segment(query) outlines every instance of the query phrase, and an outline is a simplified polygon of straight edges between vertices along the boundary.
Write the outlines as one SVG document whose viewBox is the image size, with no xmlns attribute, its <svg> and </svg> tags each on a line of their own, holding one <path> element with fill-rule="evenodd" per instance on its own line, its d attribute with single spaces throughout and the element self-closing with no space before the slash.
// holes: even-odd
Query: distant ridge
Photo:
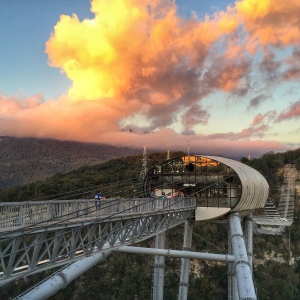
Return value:
<svg viewBox="0 0 300 300">
<path fill-rule="evenodd" d="M 114 158 L 133 155 L 142 154 L 143 149 L 135 149 L 127 147 L 118 147 L 105 144 L 88 143 L 69 141 L 60 141 L 52 139 L 26 138 L 19 138 L 7 136 L 0 136 L 0 189 L 21 185 L 45 179 L 59 173 L 66 173 L 84 166 L 99 164 Z"/>
</svg>

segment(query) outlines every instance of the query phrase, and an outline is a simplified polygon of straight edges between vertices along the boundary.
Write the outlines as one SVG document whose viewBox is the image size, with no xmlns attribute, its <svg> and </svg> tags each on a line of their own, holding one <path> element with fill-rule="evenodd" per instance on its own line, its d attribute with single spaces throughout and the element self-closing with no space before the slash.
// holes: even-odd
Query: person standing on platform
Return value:
<svg viewBox="0 0 300 300">
<path fill-rule="evenodd" d="M 98 216 L 100 216 L 101 204 L 101 193 L 102 192 L 98 191 L 95 196 L 95 200 L 96 212 Z"/>
<path fill-rule="evenodd" d="M 155 210 L 155 202 L 157 197 L 156 194 L 156 190 L 155 188 L 152 192 L 151 190 L 150 197 L 151 201 L 152 199 L 151 203 L 152 201 L 152 210 Z"/>
<path fill-rule="evenodd" d="M 163 202 L 163 207 L 164 209 L 166 205 L 167 207 L 167 198 L 165 192 L 162 192 L 162 194 L 161 198 Z"/>
</svg>

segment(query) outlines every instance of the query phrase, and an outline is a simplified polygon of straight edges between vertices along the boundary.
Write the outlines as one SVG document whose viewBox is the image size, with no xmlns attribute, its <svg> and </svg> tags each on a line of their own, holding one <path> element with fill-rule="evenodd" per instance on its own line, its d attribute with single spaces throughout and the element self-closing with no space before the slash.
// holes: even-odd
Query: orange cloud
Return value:
<svg viewBox="0 0 300 300">
<path fill-rule="evenodd" d="M 256 128 L 245 129 L 238 133 L 228 133 L 205 135 L 200 134 L 186 135 L 178 134 L 174 130 L 165 128 L 159 131 L 146 134 L 138 134 L 127 131 L 120 131 L 115 122 L 119 117 L 115 112 L 114 108 L 107 108 L 100 112 L 98 108 L 100 104 L 98 101 L 78 101 L 74 103 L 67 101 L 63 97 L 58 100 L 40 103 L 29 109 L 25 104 L 20 104 L 18 111 L 14 109 L 8 112 L 0 114 L 0 135 L 10 135 L 20 137 L 44 137 L 62 140 L 70 140 L 90 142 L 107 143 L 117 146 L 128 146 L 138 148 L 146 144 L 148 149 L 173 150 L 184 150 L 187 146 L 187 141 L 190 141 L 191 149 L 193 153 L 201 154 L 208 153 L 212 155 L 226 155 L 232 157 L 246 156 L 250 153 L 254 157 L 270 151 L 284 151 L 290 148 L 280 142 L 272 141 L 253 141 L 248 139 L 252 136 L 260 135 L 266 128 L 262 125 Z M 204 111 L 197 114 L 204 122 L 208 114 Z M 16 100 L 16 102 L 22 103 L 22 100 Z M 26 99 L 22 99 L 26 103 Z"/>
<path fill-rule="evenodd" d="M 183 108 L 190 105 L 196 105 L 201 98 L 216 88 L 230 91 L 238 87 L 246 69 L 240 64 L 235 62 L 232 68 L 229 64 L 220 72 L 215 72 L 218 84 L 214 86 L 209 83 L 210 77 L 206 77 L 205 81 L 201 82 L 200 78 L 202 70 L 210 54 L 211 47 L 222 36 L 230 34 L 237 29 L 238 23 L 233 8 L 228 8 L 228 12 L 220 12 L 211 18 L 207 17 L 201 21 L 194 17 L 188 20 L 178 17 L 176 4 L 172 1 L 158 0 L 152 1 L 151 6 L 147 0 L 124 0 L 104 1 L 94 0 L 91 4 L 91 10 L 95 15 L 94 19 L 81 21 L 75 14 L 71 17 L 63 15 L 55 26 L 53 34 L 46 44 L 46 52 L 49 57 L 49 64 L 60 69 L 72 80 L 72 85 L 68 93 L 70 101 L 84 101 L 95 100 L 110 106 L 115 106 L 120 123 L 128 124 L 134 114 L 148 120 L 148 130 L 156 130 L 171 125 L 176 119 L 163 117 L 165 111 L 179 115 Z"/>
<path fill-rule="evenodd" d="M 176 72 L 175 65 L 185 65 L 185 71 L 191 68 L 201 68 L 211 46 L 222 34 L 234 31 L 238 24 L 234 18 L 223 12 L 211 19 L 200 21 L 195 19 L 185 20 L 178 17 L 176 3 L 169 1 L 152 1 L 150 6 L 147 0 L 116 0 L 107 2 L 94 0 L 92 4 L 92 11 L 95 15 L 94 19 L 81 22 L 75 14 L 71 17 L 63 15 L 55 27 L 54 33 L 46 44 L 46 51 L 51 65 L 62 69 L 73 82 L 69 95 L 71 99 L 80 100 L 85 99 L 92 100 L 104 97 L 132 97 L 137 90 L 152 89 L 151 83 L 165 73 L 170 74 Z M 180 94 L 180 87 L 173 86 L 168 98 L 170 102 Z"/>
<path fill-rule="evenodd" d="M 12 97 L 8 97 L 2 96 L 0 94 L 0 117 L 7 114 L 13 114 L 17 113 L 22 109 L 29 110 L 34 108 L 44 102 L 43 96 L 41 94 L 26 98 L 20 98 L 20 99 Z"/>
<path fill-rule="evenodd" d="M 98 142 L 102 139 L 96 138 L 105 132 L 110 131 L 110 132 L 119 131 L 116 120 L 120 119 L 120 113 L 112 106 L 104 105 L 98 101 L 85 101 L 70 102 L 65 96 L 58 99 L 45 102 L 39 102 L 29 106 L 30 99 L 5 99 L 5 97 L 0 97 L 0 104 L 7 102 L 14 104 L 11 109 L 5 111 L 1 110 L 0 115 L 0 134 L 19 136 L 28 136 L 56 138 L 66 140 L 71 140 L 92 141 L 94 137 Z"/>
<path fill-rule="evenodd" d="M 202 108 L 201 101 L 208 95 L 219 91 L 234 95 L 244 96 L 252 86 L 250 75 L 255 65 L 255 59 L 246 49 L 254 51 L 259 47 L 294 45 L 299 44 L 299 1 L 291 1 L 286 6 L 278 0 L 248 0 L 238 1 L 235 5 L 202 20 L 194 16 L 188 20 L 179 16 L 175 2 L 166 0 L 153 0 L 150 5 L 148 0 L 115 0 L 107 1 L 93 0 L 90 6 L 95 18 L 80 21 L 75 14 L 71 16 L 62 15 L 46 45 L 50 65 L 61 70 L 73 83 L 67 95 L 54 100 L 44 101 L 41 96 L 34 96 L 30 99 L 20 99 L 0 97 L 0 133 L 19 136 L 32 136 L 98 142 L 136 146 L 147 144 L 150 139 L 153 147 L 167 146 L 176 143 L 180 147 L 186 144 L 186 136 L 178 134 L 169 128 L 177 124 L 181 126 L 180 130 L 203 149 L 203 139 L 209 144 L 212 140 L 215 148 L 225 144 L 232 149 L 232 142 L 239 148 L 238 140 L 243 140 L 255 136 L 262 136 L 269 127 L 263 121 L 268 118 L 264 115 L 257 116 L 249 128 L 240 130 L 236 133 L 219 133 L 207 136 L 194 134 L 194 128 L 198 125 L 207 125 L 213 112 Z M 260 72 L 278 73 L 281 65 L 266 49 L 264 59 L 260 66 Z M 266 98 L 261 94 L 251 99 L 250 108 L 257 108 Z M 287 80 L 295 70 L 290 69 L 286 76 Z M 284 146 L 278 143 L 273 150 Z M 245 147 L 252 142 L 242 142 Z M 257 146 L 263 149 L 264 143 Z"/>
<path fill-rule="evenodd" d="M 300 2 L 297 0 L 292 0 L 287 3 L 280 0 L 263 0 L 259 1 L 255 0 L 245 0 L 236 2 L 236 10 L 246 31 L 249 33 L 250 37 L 249 45 L 258 43 L 264 47 L 270 45 L 282 47 L 288 45 L 298 45 L 300 40 L 299 15 L 300 17 Z"/>
</svg>

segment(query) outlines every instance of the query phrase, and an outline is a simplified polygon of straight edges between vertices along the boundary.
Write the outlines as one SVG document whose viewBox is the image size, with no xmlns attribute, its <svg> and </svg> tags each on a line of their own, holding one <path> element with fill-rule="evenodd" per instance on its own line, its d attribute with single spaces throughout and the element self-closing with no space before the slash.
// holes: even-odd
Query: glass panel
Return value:
<svg viewBox="0 0 300 300">
<path fill-rule="evenodd" d="M 222 163 L 209 158 L 198 156 L 183 156 L 183 157 L 171 160 L 161 165 L 154 168 L 146 177 L 144 183 L 144 189 L 146 195 L 150 194 L 152 188 L 156 188 L 158 197 L 164 192 L 169 193 L 174 197 L 181 196 L 196 196 L 198 206 L 219 207 L 234 207 L 237 203 L 241 194 L 241 183 L 237 175 L 233 169 Z"/>
</svg>

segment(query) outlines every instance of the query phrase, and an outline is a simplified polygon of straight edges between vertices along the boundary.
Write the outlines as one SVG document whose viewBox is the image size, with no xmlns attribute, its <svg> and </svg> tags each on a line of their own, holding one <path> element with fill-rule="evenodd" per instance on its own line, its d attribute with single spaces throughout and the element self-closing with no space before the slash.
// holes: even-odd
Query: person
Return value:
<svg viewBox="0 0 300 300">
<path fill-rule="evenodd" d="M 134 212 L 137 212 L 138 211 L 138 207 L 139 203 L 137 199 L 134 201 Z"/>
<path fill-rule="evenodd" d="M 101 193 L 102 192 L 98 191 L 95 196 L 95 201 L 96 211 L 97 215 L 100 215 L 101 203 Z"/>
<path fill-rule="evenodd" d="M 152 190 L 150 194 L 150 198 L 156 198 L 155 190 Z"/>
<path fill-rule="evenodd" d="M 156 195 L 155 190 L 156 189 L 152 190 L 150 194 L 150 198 L 152 201 L 152 210 L 155 210 L 155 199 L 157 198 Z"/>
<path fill-rule="evenodd" d="M 184 193 L 182 191 L 178 191 L 176 196 L 182 198 L 184 198 Z"/>
<path fill-rule="evenodd" d="M 167 201 L 166 200 L 167 198 L 165 192 L 162 192 L 162 194 L 161 198 L 163 201 L 163 209 L 165 207 L 167 203 L 166 204 Z"/>
</svg>

